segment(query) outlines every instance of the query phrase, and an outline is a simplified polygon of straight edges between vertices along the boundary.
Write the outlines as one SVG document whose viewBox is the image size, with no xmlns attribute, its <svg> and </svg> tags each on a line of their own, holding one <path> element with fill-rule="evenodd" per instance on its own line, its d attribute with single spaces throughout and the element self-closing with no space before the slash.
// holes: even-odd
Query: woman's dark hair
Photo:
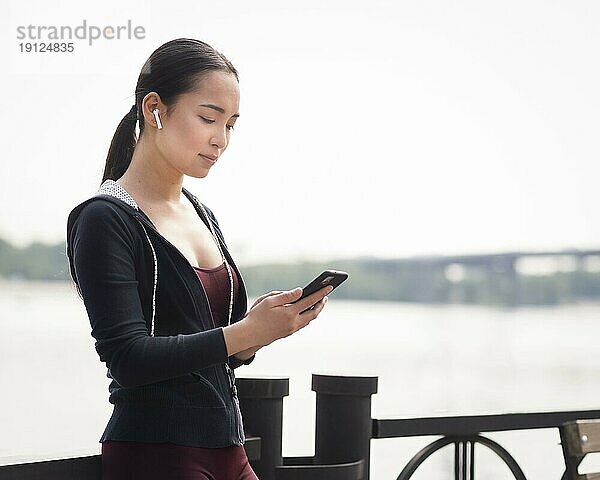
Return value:
<svg viewBox="0 0 600 480">
<path fill-rule="evenodd" d="M 179 96 L 197 89 L 200 84 L 203 75 L 212 71 L 221 71 L 232 74 L 239 81 L 238 72 L 225 56 L 206 43 L 196 39 L 180 38 L 168 42 L 157 48 L 150 56 L 143 66 L 136 85 L 135 94 L 135 113 L 133 108 L 123 117 L 116 130 L 109 148 L 101 184 L 107 179 L 116 180 L 122 176 L 130 165 L 134 149 L 137 141 L 135 127 L 139 117 L 139 130 L 141 136 L 144 130 L 144 118 L 141 112 L 141 103 L 147 93 L 156 92 L 167 107 L 175 104 Z"/>
</svg>

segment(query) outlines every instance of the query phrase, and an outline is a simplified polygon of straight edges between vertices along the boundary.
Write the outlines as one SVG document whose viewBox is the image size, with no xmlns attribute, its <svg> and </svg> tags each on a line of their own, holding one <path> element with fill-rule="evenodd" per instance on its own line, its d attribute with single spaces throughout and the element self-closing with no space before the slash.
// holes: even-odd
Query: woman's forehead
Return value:
<svg viewBox="0 0 600 480">
<path fill-rule="evenodd" d="M 212 72 L 203 77 L 199 83 L 197 88 L 191 91 L 186 94 L 186 102 L 194 102 L 197 106 L 207 105 L 217 107 L 215 110 L 225 114 L 233 115 L 238 113 L 240 92 L 238 83 L 234 76 L 223 72 Z"/>
</svg>

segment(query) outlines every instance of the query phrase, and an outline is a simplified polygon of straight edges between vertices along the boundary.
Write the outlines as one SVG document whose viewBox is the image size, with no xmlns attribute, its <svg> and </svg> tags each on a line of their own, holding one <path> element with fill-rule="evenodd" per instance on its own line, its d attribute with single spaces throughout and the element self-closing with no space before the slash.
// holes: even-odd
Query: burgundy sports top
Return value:
<svg viewBox="0 0 600 480">
<path fill-rule="evenodd" d="M 222 326 L 227 326 L 229 310 L 230 294 L 230 279 L 224 262 L 213 268 L 205 268 L 193 266 L 201 281 L 206 292 L 211 310 L 215 323 L 215 328 Z M 233 304 L 235 304 L 239 291 L 238 279 L 234 269 L 230 266 L 234 287 Z"/>
</svg>

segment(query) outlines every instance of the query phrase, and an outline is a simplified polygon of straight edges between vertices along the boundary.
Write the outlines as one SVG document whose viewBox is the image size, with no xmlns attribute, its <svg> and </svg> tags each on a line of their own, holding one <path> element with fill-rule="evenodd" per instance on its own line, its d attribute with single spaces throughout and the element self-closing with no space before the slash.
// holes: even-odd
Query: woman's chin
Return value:
<svg viewBox="0 0 600 480">
<path fill-rule="evenodd" d="M 204 169 L 199 169 L 189 173 L 187 175 L 192 177 L 195 178 L 204 178 L 208 176 L 210 169 L 211 168 L 208 168 Z"/>
</svg>

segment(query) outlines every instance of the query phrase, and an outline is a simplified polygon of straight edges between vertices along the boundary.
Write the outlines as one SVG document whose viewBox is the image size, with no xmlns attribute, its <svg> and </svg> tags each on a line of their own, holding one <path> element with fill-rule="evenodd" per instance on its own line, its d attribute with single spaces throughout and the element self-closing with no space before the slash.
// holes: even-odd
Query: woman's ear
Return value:
<svg viewBox="0 0 600 480">
<path fill-rule="evenodd" d="M 158 129 L 163 129 L 162 121 L 164 118 L 164 112 L 166 111 L 166 107 L 156 92 L 150 92 L 144 96 L 141 108 L 145 124 L 153 125 Z M 160 117 L 162 112 L 162 118 Z"/>
</svg>

